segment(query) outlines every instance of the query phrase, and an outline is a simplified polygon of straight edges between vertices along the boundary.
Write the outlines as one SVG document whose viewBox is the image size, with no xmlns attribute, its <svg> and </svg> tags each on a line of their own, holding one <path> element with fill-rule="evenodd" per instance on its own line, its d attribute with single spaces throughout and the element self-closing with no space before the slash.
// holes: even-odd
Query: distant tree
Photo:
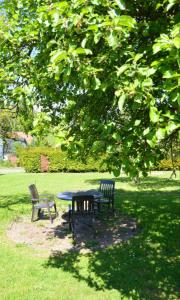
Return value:
<svg viewBox="0 0 180 300">
<path fill-rule="evenodd" d="M 4 110 L 0 110 L 0 138 L 1 138 L 3 142 L 3 146 L 6 146 L 7 140 L 7 139 L 11 137 L 11 132 L 12 134 L 13 129 L 15 126 L 14 118 L 12 118 L 12 114 L 8 111 Z"/>
<path fill-rule="evenodd" d="M 14 123 L 12 117 L 12 116 L 9 112 L 2 110 L 0 110 L 0 137 L 3 139 L 9 137 L 9 134 L 12 130 Z"/>
</svg>

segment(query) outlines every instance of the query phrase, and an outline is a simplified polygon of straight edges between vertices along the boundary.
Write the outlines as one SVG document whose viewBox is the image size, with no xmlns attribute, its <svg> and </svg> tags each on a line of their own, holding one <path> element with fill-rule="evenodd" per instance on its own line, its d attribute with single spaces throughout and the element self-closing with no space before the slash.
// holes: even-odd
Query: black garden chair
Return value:
<svg viewBox="0 0 180 300">
<path fill-rule="evenodd" d="M 94 207 L 94 196 L 90 195 L 80 195 L 78 196 L 73 196 L 72 201 L 72 206 L 69 211 L 69 227 L 73 234 L 73 238 L 75 236 L 75 232 L 76 222 L 83 220 L 82 221 L 84 225 L 92 226 L 93 229 L 94 215 L 95 212 Z"/>
<path fill-rule="evenodd" d="M 114 204 L 115 186 L 115 181 L 111 180 L 101 180 L 100 183 L 99 191 L 101 192 L 103 196 L 102 198 L 95 201 L 96 202 L 98 206 L 98 210 L 100 211 L 101 205 L 107 205 L 108 207 L 108 209 L 112 209 L 113 212 L 114 210 Z"/>
</svg>

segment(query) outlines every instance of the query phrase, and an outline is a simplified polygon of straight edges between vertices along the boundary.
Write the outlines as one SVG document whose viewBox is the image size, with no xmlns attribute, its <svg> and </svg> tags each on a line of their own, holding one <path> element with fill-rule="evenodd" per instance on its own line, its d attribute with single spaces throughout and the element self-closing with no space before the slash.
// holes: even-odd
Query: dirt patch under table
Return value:
<svg viewBox="0 0 180 300">
<path fill-rule="evenodd" d="M 118 213 L 114 215 L 109 214 L 107 215 L 101 215 L 96 217 L 93 223 L 93 227 L 82 219 L 76 221 L 75 228 L 75 239 L 73 240 L 68 224 L 64 224 L 66 217 L 65 213 L 60 213 L 58 217 L 54 221 L 52 225 L 49 220 L 44 218 L 32 223 L 29 216 L 27 217 L 23 217 L 13 221 L 8 228 L 7 233 L 8 238 L 19 244 L 25 244 L 37 250 L 44 250 L 49 253 L 61 251 L 62 252 L 73 250 L 77 250 L 85 253 L 86 252 L 100 249 L 120 243 L 134 236 L 137 232 L 137 227 L 135 219 L 129 217 Z"/>
</svg>

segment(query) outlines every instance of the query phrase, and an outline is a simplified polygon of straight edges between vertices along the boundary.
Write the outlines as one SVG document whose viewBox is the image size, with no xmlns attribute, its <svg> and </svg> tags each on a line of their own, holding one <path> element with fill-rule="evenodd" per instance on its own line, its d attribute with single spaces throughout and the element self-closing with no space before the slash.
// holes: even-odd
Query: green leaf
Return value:
<svg viewBox="0 0 180 300">
<path fill-rule="evenodd" d="M 169 3 L 166 8 L 166 11 L 169 11 L 177 2 L 178 4 L 178 0 L 168 0 Z"/>
<path fill-rule="evenodd" d="M 99 5 L 100 3 L 100 1 L 98 0 L 91 0 L 92 4 Z"/>
<path fill-rule="evenodd" d="M 144 137 L 146 135 L 150 132 L 150 128 L 148 128 L 150 127 L 146 128 L 143 132 Z"/>
<path fill-rule="evenodd" d="M 118 169 L 113 169 L 113 173 L 115 177 L 118 177 L 120 174 L 120 170 Z"/>
<path fill-rule="evenodd" d="M 50 40 L 47 44 L 46 46 L 48 49 L 52 47 L 52 46 L 57 44 L 58 43 L 54 40 Z"/>
<path fill-rule="evenodd" d="M 143 54 L 139 53 L 135 55 L 134 60 L 136 62 L 143 57 Z"/>
<path fill-rule="evenodd" d="M 172 70 L 168 70 L 164 72 L 163 77 L 164 78 L 173 78 L 180 77 L 180 74 L 176 72 L 173 72 Z"/>
<path fill-rule="evenodd" d="M 179 126 L 173 122 L 169 122 L 168 126 L 166 126 L 167 134 L 171 134 L 173 131 L 179 127 L 180 127 L 180 123 Z"/>
<path fill-rule="evenodd" d="M 93 150 L 93 151 L 97 151 L 102 149 L 104 145 L 102 141 L 95 141 L 92 146 Z"/>
<path fill-rule="evenodd" d="M 119 16 L 117 20 L 117 25 L 121 26 L 134 27 L 134 26 L 136 23 L 135 19 L 130 16 L 126 15 L 121 15 L 123 16 Z"/>
<path fill-rule="evenodd" d="M 123 108 L 126 98 L 127 95 L 126 94 L 122 94 L 119 99 L 118 104 L 119 110 L 122 111 L 123 109 Z"/>
<path fill-rule="evenodd" d="M 180 37 L 178 36 L 179 37 L 175 37 L 173 40 L 173 42 L 176 48 L 179 49 L 180 49 Z"/>
<path fill-rule="evenodd" d="M 62 2 L 58 2 L 54 3 L 54 7 L 57 8 L 58 8 L 62 11 L 64 11 L 64 9 L 66 9 L 69 5 L 67 1 L 60 1 Z"/>
<path fill-rule="evenodd" d="M 177 24 L 173 27 L 173 28 L 171 32 L 172 37 L 175 37 L 179 35 L 180 33 L 180 23 L 179 23 Z"/>
<path fill-rule="evenodd" d="M 125 8 L 125 2 L 122 0 L 115 0 L 116 4 L 118 5 L 121 10 L 125 10 L 126 6 Z"/>
<path fill-rule="evenodd" d="M 94 41 L 96 45 L 99 41 L 101 37 L 101 33 L 99 32 L 98 32 L 94 34 Z"/>
<path fill-rule="evenodd" d="M 85 54 L 88 55 L 92 55 L 93 54 L 91 50 L 90 49 L 86 49 L 85 47 L 84 51 L 85 49 Z"/>
<path fill-rule="evenodd" d="M 153 66 L 157 67 L 160 63 L 160 61 L 153 61 L 151 64 L 152 68 Z"/>
<path fill-rule="evenodd" d="M 59 11 L 57 10 L 52 11 L 54 12 L 50 12 L 52 13 L 53 21 L 54 25 L 56 26 L 58 24 L 59 20 Z"/>
<path fill-rule="evenodd" d="M 159 139 L 157 140 L 161 140 L 164 139 L 166 132 L 167 131 L 163 128 L 159 128 L 156 132 L 156 137 Z"/>
<path fill-rule="evenodd" d="M 67 146 L 65 142 L 61 144 L 61 150 L 63 151 L 67 151 Z"/>
<path fill-rule="evenodd" d="M 69 66 L 67 67 L 65 67 L 64 69 L 64 73 L 67 77 L 68 76 L 71 74 L 71 67 Z"/>
<path fill-rule="evenodd" d="M 154 68 L 148 68 L 146 75 L 148 77 L 154 74 L 157 70 Z"/>
<path fill-rule="evenodd" d="M 84 38 L 81 43 L 82 48 L 86 48 L 85 47 L 87 41 L 87 38 Z"/>
<path fill-rule="evenodd" d="M 67 52 L 62 50 L 57 50 L 59 51 L 53 51 L 51 58 L 51 62 L 56 64 L 57 63 L 67 58 Z"/>
<path fill-rule="evenodd" d="M 149 112 L 150 119 L 152 122 L 153 123 L 157 123 L 159 120 L 159 115 L 158 111 L 156 107 L 150 107 L 150 114 Z"/>
<path fill-rule="evenodd" d="M 101 84 L 101 81 L 99 80 L 100 79 L 95 76 L 94 79 L 94 90 L 100 89 L 99 88 Z"/>
<path fill-rule="evenodd" d="M 162 50 L 162 44 L 161 43 L 157 43 L 153 45 L 153 53 L 155 54 Z"/>
<path fill-rule="evenodd" d="M 122 65 L 119 69 L 119 67 L 115 67 L 117 68 L 117 75 L 118 77 L 128 69 L 129 65 L 128 64 L 124 64 L 126 65 Z"/>
<path fill-rule="evenodd" d="M 151 148 L 154 148 L 156 144 L 154 141 L 155 140 L 151 140 L 147 139 L 147 143 L 149 144 Z"/>
<path fill-rule="evenodd" d="M 141 120 L 136 120 L 134 124 L 136 126 L 138 126 L 141 122 Z"/>
<path fill-rule="evenodd" d="M 114 33 L 111 32 L 107 37 L 107 41 L 110 47 L 116 48 L 119 44 L 119 41 L 117 37 Z"/>
<path fill-rule="evenodd" d="M 153 82 L 151 78 L 149 78 L 145 79 L 142 83 L 142 86 L 145 87 L 149 87 L 153 85 Z"/>
<path fill-rule="evenodd" d="M 82 48 L 78 48 L 74 50 L 73 53 L 80 54 L 86 54 L 87 55 L 92 54 L 92 51 L 90 49 Z"/>
<path fill-rule="evenodd" d="M 119 141 L 120 139 L 120 134 L 116 132 L 115 133 L 114 132 L 112 136 L 114 140 Z"/>
<path fill-rule="evenodd" d="M 94 24 L 89 26 L 88 26 L 87 30 L 98 31 L 98 25 Z"/>
</svg>

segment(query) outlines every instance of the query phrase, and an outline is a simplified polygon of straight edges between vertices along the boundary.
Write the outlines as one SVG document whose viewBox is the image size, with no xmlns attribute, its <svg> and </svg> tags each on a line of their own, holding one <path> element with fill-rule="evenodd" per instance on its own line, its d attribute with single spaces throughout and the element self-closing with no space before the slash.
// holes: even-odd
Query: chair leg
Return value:
<svg viewBox="0 0 180 300">
<path fill-rule="evenodd" d="M 47 208 L 50 219 L 51 223 L 53 223 L 53 219 L 51 213 L 49 205 L 48 204 Z"/>
<path fill-rule="evenodd" d="M 57 218 L 58 214 L 57 208 L 55 202 L 54 204 L 54 208 L 56 216 Z"/>
<path fill-rule="evenodd" d="M 38 209 L 38 218 L 40 218 L 41 210 L 42 209 Z"/>
<path fill-rule="evenodd" d="M 112 203 L 112 210 L 114 213 L 114 200 Z"/>
<path fill-rule="evenodd" d="M 71 210 L 69 210 L 68 215 L 68 216 L 69 230 L 72 231 L 72 221 L 71 217 L 72 213 L 71 215 Z"/>
<path fill-rule="evenodd" d="M 72 212 L 73 211 L 69 210 L 69 229 L 72 233 L 72 237 L 74 241 L 75 239 L 74 224 L 74 222 Z"/>
<path fill-rule="evenodd" d="M 101 209 L 100 206 L 101 206 L 100 202 L 97 202 L 98 211 L 99 213 Z"/>
<path fill-rule="evenodd" d="M 35 210 L 33 206 L 32 209 L 32 213 L 31 222 L 34 222 L 34 214 Z"/>
<path fill-rule="evenodd" d="M 75 229 L 74 231 L 75 227 L 74 229 L 74 224 L 72 220 L 70 227 L 71 226 L 72 237 L 74 241 L 75 239 Z"/>
<path fill-rule="evenodd" d="M 110 210 L 110 205 L 111 207 L 110 203 L 111 204 L 109 200 L 108 205 L 108 210 Z"/>
</svg>

